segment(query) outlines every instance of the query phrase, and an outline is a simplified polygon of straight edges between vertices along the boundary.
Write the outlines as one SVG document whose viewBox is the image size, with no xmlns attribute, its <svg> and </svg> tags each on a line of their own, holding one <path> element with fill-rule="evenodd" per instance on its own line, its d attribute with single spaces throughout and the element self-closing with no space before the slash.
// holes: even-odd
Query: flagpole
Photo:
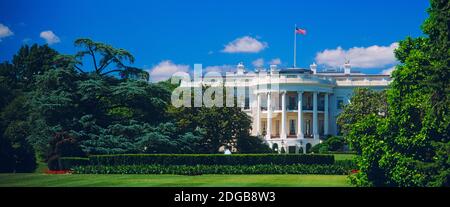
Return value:
<svg viewBox="0 0 450 207">
<path fill-rule="evenodd" d="M 296 68 L 296 38 L 297 34 L 296 33 L 297 26 L 295 23 L 294 34 L 294 68 Z"/>
</svg>

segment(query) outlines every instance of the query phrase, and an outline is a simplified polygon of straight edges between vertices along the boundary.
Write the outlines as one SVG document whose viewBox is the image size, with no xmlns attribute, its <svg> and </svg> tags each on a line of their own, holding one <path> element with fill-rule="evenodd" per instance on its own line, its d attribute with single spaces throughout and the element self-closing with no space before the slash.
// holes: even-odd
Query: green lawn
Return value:
<svg viewBox="0 0 450 207">
<path fill-rule="evenodd" d="M 126 187 L 130 186 L 143 187 L 229 187 L 350 187 L 346 176 L 338 175 L 212 175 L 192 176 L 170 175 L 77 175 L 73 174 L 59 175 L 52 175 L 37 173 L 26 173 L 24 174 L 0 174 L 0 187 L 11 187 L 15 186 L 22 187 L 27 187 L 31 186 L 40 187 L 70 187 L 74 186 L 85 187 L 104 187 L 115 186 Z"/>
</svg>

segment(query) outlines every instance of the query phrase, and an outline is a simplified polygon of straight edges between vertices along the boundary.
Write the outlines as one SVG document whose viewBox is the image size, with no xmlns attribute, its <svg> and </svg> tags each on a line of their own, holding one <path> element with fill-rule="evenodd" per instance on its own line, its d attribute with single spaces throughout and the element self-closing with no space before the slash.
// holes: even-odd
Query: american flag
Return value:
<svg viewBox="0 0 450 207">
<path fill-rule="evenodd" d="M 301 29 L 297 27 L 295 30 L 295 33 L 298 34 L 306 35 L 307 33 L 307 31 L 303 29 Z"/>
</svg>

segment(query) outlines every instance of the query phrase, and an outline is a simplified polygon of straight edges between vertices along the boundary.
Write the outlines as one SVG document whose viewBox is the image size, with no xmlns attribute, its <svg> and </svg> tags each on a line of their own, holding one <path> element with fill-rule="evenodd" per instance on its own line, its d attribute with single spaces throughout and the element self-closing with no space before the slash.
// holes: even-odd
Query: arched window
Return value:
<svg viewBox="0 0 450 207">
<path fill-rule="evenodd" d="M 275 142 L 272 146 L 272 150 L 275 152 L 278 152 L 278 144 L 276 143 Z"/>
<path fill-rule="evenodd" d="M 312 146 L 310 143 L 307 143 L 306 146 L 306 153 L 310 153 Z"/>
</svg>

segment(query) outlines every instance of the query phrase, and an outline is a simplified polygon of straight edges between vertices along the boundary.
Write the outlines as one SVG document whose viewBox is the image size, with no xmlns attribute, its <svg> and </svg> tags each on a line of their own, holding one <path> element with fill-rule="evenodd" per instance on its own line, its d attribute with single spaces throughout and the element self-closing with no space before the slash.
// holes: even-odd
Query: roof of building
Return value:
<svg viewBox="0 0 450 207">
<path fill-rule="evenodd" d="M 299 74 L 310 74 L 314 73 L 309 69 L 299 68 L 289 68 L 287 69 L 283 69 L 278 72 L 281 74 L 289 74 L 287 73 L 292 74 L 292 73 Z"/>
</svg>

